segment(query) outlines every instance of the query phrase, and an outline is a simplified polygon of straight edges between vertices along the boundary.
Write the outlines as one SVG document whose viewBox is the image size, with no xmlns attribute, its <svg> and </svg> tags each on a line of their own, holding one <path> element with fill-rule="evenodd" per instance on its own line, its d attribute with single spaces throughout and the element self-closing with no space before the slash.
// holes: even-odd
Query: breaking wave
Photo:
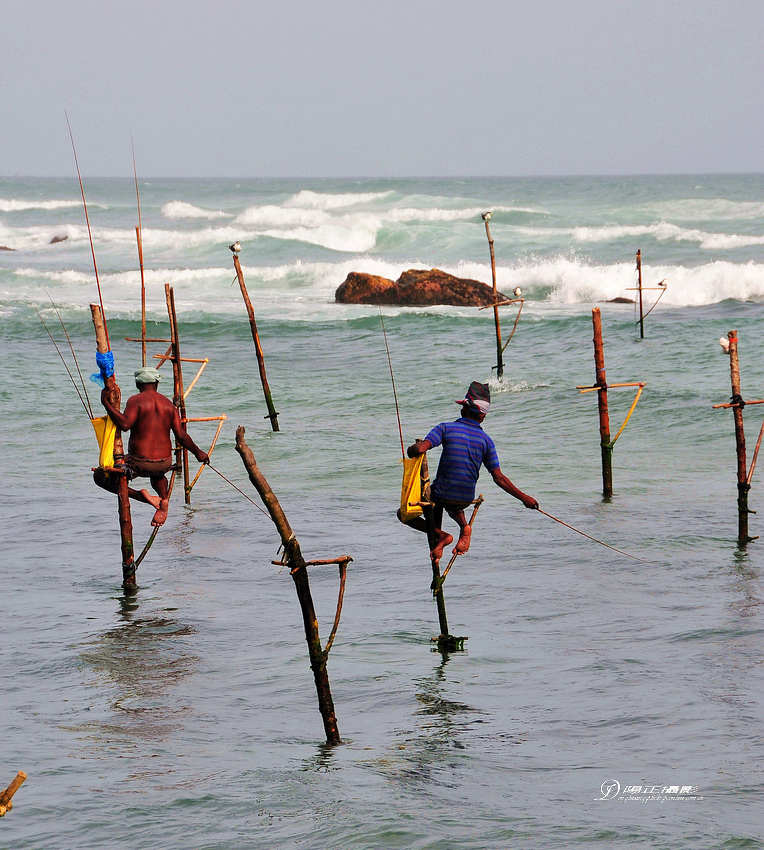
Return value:
<svg viewBox="0 0 764 850">
<path fill-rule="evenodd" d="M 182 219 L 200 219 L 213 220 L 232 217 L 232 214 L 224 212 L 220 210 L 214 211 L 204 209 L 189 203 L 178 201 L 174 201 L 166 203 L 162 206 L 161 211 L 164 217 L 171 220 Z"/>
</svg>

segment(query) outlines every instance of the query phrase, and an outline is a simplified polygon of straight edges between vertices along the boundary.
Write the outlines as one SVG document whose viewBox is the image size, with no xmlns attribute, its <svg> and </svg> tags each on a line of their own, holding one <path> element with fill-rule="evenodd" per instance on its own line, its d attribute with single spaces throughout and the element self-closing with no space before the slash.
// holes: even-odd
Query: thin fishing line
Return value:
<svg viewBox="0 0 764 850">
<path fill-rule="evenodd" d="M 591 540 L 596 543 L 635 560 L 645 563 L 650 563 L 650 562 L 619 549 L 608 544 L 591 536 L 569 524 L 539 508 L 535 508 L 541 513 L 568 528 Z"/>
<path fill-rule="evenodd" d="M 134 145 L 132 134 L 131 135 L 131 145 L 134 171 L 135 187 L 137 203 L 138 221 L 137 235 L 140 272 L 141 276 L 141 306 L 142 328 L 142 366 L 146 366 L 145 313 L 145 281 L 142 236 L 142 223 L 141 210 Z"/>
<path fill-rule="evenodd" d="M 86 413 L 89 414 L 89 418 L 94 418 L 92 415 L 92 410 L 89 411 L 73 377 L 70 370 L 63 357 L 51 333 L 36 307 L 34 308 L 55 348 L 71 380 Z"/>
<path fill-rule="evenodd" d="M 252 499 L 211 464 L 206 464 L 210 469 L 216 473 L 225 481 L 242 495 L 249 501 L 262 513 L 267 517 L 272 520 L 269 514 Z"/>
<path fill-rule="evenodd" d="M 402 457 L 405 461 L 405 452 L 399 408 L 390 352 L 382 312 L 379 303 L 378 307 L 385 344 L 390 373 L 392 386 L 394 397 L 400 438 Z"/>
<path fill-rule="evenodd" d="M 81 369 L 78 362 L 77 357 L 70 338 L 59 311 L 46 288 L 43 288 L 53 307 L 56 313 L 68 343 L 79 375 L 85 398 L 89 409 L 91 419 L 95 418 L 92 409 Z"/>
<path fill-rule="evenodd" d="M 77 157 L 76 149 L 68 116 L 65 109 L 65 115 L 74 155 L 75 162 L 83 203 L 92 256 L 101 310 L 108 350 L 111 351 L 107 325 L 98 271 L 87 206 L 85 198 L 84 189 Z"/>
</svg>

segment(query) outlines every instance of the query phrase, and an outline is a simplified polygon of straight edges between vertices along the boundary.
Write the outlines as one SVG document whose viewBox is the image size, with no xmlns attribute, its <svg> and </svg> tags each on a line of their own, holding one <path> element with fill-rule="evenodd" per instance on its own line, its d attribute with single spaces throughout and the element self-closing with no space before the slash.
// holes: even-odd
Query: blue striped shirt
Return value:
<svg viewBox="0 0 764 850">
<path fill-rule="evenodd" d="M 481 465 L 484 463 L 489 472 L 500 468 L 494 442 L 482 429 L 481 425 L 474 420 L 462 417 L 453 422 L 442 423 L 434 427 L 425 438 L 433 448 L 442 444 L 443 448 L 433 489 L 434 495 L 443 499 L 468 502 L 473 500 Z"/>
</svg>

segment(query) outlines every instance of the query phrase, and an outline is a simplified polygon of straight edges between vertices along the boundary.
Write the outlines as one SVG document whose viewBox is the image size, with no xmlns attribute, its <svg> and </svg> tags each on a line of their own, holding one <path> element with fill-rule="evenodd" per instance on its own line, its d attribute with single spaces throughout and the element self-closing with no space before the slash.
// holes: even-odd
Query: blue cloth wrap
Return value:
<svg viewBox="0 0 764 850">
<path fill-rule="evenodd" d="M 114 358 L 112 350 L 102 353 L 96 351 L 96 363 L 100 371 L 90 375 L 90 380 L 97 384 L 103 388 L 105 385 L 105 379 L 114 375 Z"/>
</svg>

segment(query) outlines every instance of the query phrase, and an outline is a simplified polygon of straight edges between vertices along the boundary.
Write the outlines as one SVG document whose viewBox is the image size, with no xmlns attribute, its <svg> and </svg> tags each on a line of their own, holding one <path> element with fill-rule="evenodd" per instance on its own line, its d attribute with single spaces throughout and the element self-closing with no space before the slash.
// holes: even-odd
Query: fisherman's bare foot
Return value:
<svg viewBox="0 0 764 850">
<path fill-rule="evenodd" d="M 167 499 L 162 499 L 151 522 L 151 526 L 160 527 L 166 522 L 168 516 L 169 500 Z"/>
<path fill-rule="evenodd" d="M 161 500 L 158 496 L 151 494 L 147 489 L 142 489 L 140 493 L 144 501 L 152 506 L 158 510 L 160 507 Z"/>
<path fill-rule="evenodd" d="M 452 552 L 457 555 L 462 555 L 467 553 L 469 549 L 471 540 L 471 526 L 468 525 L 461 529 L 460 536 L 456 546 Z"/>
<path fill-rule="evenodd" d="M 453 536 L 439 529 L 438 534 L 439 534 L 438 541 L 435 546 L 431 551 L 431 558 L 436 561 L 439 561 L 443 554 L 444 549 L 453 541 Z"/>
</svg>

